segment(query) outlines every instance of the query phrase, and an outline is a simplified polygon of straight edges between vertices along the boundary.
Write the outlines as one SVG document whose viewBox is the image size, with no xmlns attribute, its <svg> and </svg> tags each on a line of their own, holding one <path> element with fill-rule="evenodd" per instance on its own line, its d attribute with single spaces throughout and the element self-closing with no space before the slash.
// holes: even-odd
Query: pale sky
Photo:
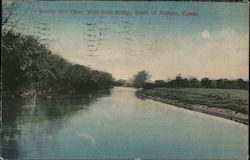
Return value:
<svg viewBox="0 0 250 160">
<path fill-rule="evenodd" d="M 146 70 L 152 75 L 151 80 L 173 78 L 179 73 L 184 76 L 193 76 L 199 78 L 208 77 L 212 79 L 223 78 L 230 78 L 228 79 L 241 78 L 248 79 L 248 70 L 249 59 L 248 50 L 249 32 L 248 28 L 249 12 L 247 3 L 230 3 L 172 2 L 120 2 L 62 1 L 51 2 L 47 1 L 41 1 L 32 3 L 25 3 L 18 12 L 22 13 L 27 8 L 31 8 L 20 23 L 20 30 L 25 33 L 40 36 L 53 52 L 61 55 L 71 62 L 81 64 L 92 68 L 109 72 L 117 79 L 129 79 L 137 72 L 141 70 Z M 89 15 L 86 10 L 113 11 L 113 15 Z M 115 10 L 123 10 L 130 11 L 132 15 L 127 16 L 121 15 L 115 15 Z M 175 12 L 180 16 L 164 16 L 160 15 L 160 11 L 171 12 Z M 182 11 L 190 11 L 198 13 L 199 16 L 182 16 Z M 149 15 L 134 16 L 135 11 L 147 11 Z M 58 13 L 61 9 L 68 10 L 68 13 Z M 70 13 L 71 9 L 80 11 L 77 13 Z M 150 15 L 156 10 L 157 15 Z M 53 12 L 48 13 L 49 9 Z"/>
</svg>

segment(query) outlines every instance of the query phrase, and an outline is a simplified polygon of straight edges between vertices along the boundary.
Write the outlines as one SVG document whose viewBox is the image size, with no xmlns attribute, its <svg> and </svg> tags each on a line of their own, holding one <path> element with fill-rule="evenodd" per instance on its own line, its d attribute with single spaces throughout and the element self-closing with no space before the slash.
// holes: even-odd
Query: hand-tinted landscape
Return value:
<svg viewBox="0 0 250 160">
<path fill-rule="evenodd" d="M 2 96 L 1 157 L 7 159 L 142 159 L 246 159 L 248 155 L 249 95 L 249 57 L 248 53 L 249 45 L 249 9 L 247 3 L 176 2 L 94 1 L 21 1 L 4 0 L 2 12 L 2 32 L 1 43 L 2 56 L 1 76 Z"/>
</svg>

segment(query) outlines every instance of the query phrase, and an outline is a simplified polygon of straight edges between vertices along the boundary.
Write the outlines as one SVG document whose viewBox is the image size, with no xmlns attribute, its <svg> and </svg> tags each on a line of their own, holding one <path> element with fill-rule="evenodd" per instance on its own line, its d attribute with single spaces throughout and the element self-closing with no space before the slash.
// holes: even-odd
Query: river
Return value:
<svg viewBox="0 0 250 160">
<path fill-rule="evenodd" d="M 109 94 L 63 97 L 54 99 L 44 100 L 37 105 L 31 104 L 20 105 L 16 108 L 12 106 L 12 109 L 5 112 L 2 127 L 3 134 L 1 147 L 2 157 L 10 159 L 105 159 L 110 159 L 127 158 L 132 159 L 155 158 L 180 159 L 246 159 L 248 156 L 248 126 L 225 119 L 176 107 L 151 100 L 146 100 L 140 99 L 135 96 L 135 89 L 131 88 L 123 88 L 118 87 L 112 89 Z"/>
</svg>

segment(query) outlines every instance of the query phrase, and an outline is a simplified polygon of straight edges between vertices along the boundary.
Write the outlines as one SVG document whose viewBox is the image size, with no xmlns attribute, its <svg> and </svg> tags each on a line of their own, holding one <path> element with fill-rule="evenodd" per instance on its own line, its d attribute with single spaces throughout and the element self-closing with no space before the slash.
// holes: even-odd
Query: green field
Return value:
<svg viewBox="0 0 250 160">
<path fill-rule="evenodd" d="M 225 108 L 230 109 L 237 112 L 245 113 L 249 114 L 249 99 L 248 101 L 249 94 L 248 90 L 223 89 L 215 89 L 195 88 L 154 88 L 150 89 L 146 89 L 140 92 L 142 92 L 146 95 L 177 100 L 191 104 L 197 104 L 206 105 L 210 107 Z"/>
</svg>

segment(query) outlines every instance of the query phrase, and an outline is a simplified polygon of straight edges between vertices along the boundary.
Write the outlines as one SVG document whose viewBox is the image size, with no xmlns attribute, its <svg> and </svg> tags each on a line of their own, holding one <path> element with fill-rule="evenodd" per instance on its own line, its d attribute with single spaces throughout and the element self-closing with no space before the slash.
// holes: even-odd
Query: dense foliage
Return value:
<svg viewBox="0 0 250 160">
<path fill-rule="evenodd" d="M 135 76 L 134 74 L 133 81 L 133 86 L 136 88 L 142 88 L 150 78 L 150 76 L 148 72 L 146 71 L 142 71 L 138 72 Z"/>
<path fill-rule="evenodd" d="M 32 94 L 55 93 L 80 93 L 95 89 L 109 88 L 112 85 L 113 79 L 112 75 L 108 73 L 91 69 L 82 65 L 72 64 L 60 56 L 52 53 L 46 46 L 41 44 L 37 39 L 32 36 L 28 35 L 22 35 L 18 33 L 11 32 L 6 36 L 2 40 L 2 75 L 3 91 L 8 92 L 12 94 Z"/>
</svg>

